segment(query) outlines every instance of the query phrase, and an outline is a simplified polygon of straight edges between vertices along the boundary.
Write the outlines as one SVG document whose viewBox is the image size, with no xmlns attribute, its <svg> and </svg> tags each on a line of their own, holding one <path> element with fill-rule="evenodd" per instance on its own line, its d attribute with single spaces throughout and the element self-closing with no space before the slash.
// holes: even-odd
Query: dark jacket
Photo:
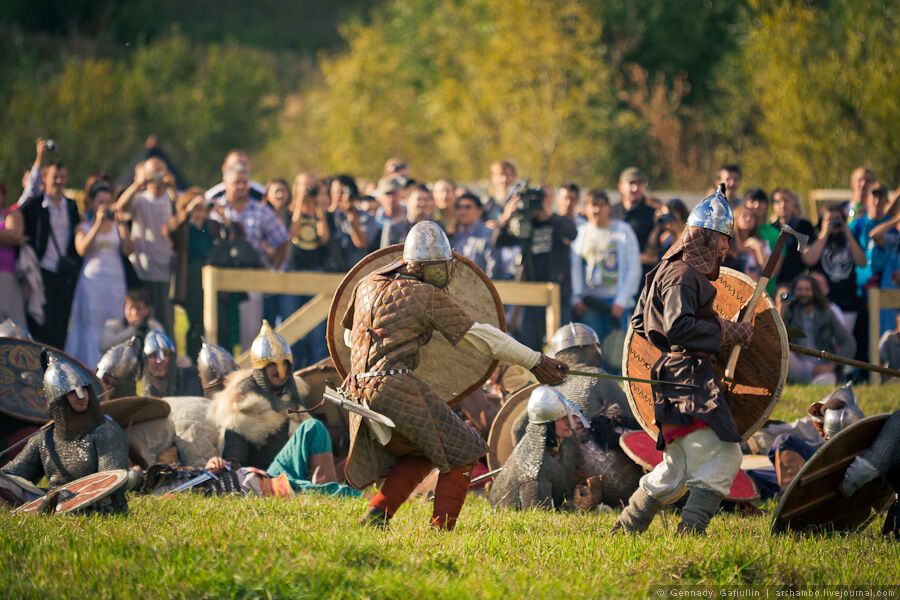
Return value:
<svg viewBox="0 0 900 600">
<path fill-rule="evenodd" d="M 51 230 L 49 209 L 42 206 L 44 195 L 38 195 L 27 200 L 20 208 L 25 224 L 24 232 L 28 239 L 28 243 L 34 248 L 39 260 L 43 258 L 44 254 L 51 243 L 49 236 Z M 77 258 L 78 256 L 75 247 L 75 229 L 80 221 L 80 217 L 76 203 L 72 199 L 65 197 L 64 201 L 68 209 L 70 226 L 69 246 L 60 249 L 64 255 Z"/>
<path fill-rule="evenodd" d="M 180 304 L 185 304 L 188 298 L 189 274 L 189 249 L 190 219 L 186 219 L 178 224 L 172 234 L 173 248 L 175 259 L 174 286 L 172 297 L 173 302 Z M 223 229 L 221 224 L 211 219 L 206 219 L 203 224 L 204 230 L 212 237 L 214 245 L 222 239 Z M 200 285 L 200 282 L 193 282 L 193 285 Z"/>
<path fill-rule="evenodd" d="M 815 307 L 813 314 L 813 328 L 815 332 L 815 340 L 806 340 L 817 349 L 822 350 L 850 358 L 855 355 L 857 346 L 856 341 L 839 320 L 831 309 L 827 307 L 823 308 Z M 788 306 L 784 315 L 784 321 L 787 326 L 803 330 L 802 310 L 795 302 Z"/>
<path fill-rule="evenodd" d="M 707 278 L 682 260 L 662 260 L 645 278 L 645 283 L 631 322 L 635 332 L 646 338 L 663 353 L 651 371 L 653 379 L 700 385 L 700 389 L 690 389 L 671 386 L 658 386 L 654 388 L 654 415 L 657 424 L 688 425 L 696 419 L 705 422 L 724 442 L 739 442 L 741 437 L 711 365 L 711 357 L 721 350 L 722 333 L 718 318 L 713 306 L 717 290 Z M 662 450 L 662 434 L 657 447 Z"/>
<path fill-rule="evenodd" d="M 495 246 L 499 247 L 518 246 L 522 248 L 525 267 L 523 277 L 523 281 L 545 281 L 559 283 L 563 289 L 563 303 L 566 304 L 571 288 L 570 245 L 577 236 L 577 226 L 567 218 L 554 214 L 545 221 L 532 219 L 530 237 L 525 240 L 518 238 L 509 231 L 509 224 L 497 230 L 495 234 Z"/>
</svg>

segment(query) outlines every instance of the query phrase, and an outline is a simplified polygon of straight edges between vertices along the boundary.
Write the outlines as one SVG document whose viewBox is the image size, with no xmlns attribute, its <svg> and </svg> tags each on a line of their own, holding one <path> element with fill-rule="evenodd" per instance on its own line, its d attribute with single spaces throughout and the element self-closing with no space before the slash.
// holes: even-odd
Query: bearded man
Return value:
<svg viewBox="0 0 900 600">
<path fill-rule="evenodd" d="M 727 254 L 734 227 L 734 218 L 724 194 L 724 186 L 695 207 L 679 240 L 668 250 L 659 264 L 647 274 L 642 292 L 631 322 L 635 332 L 647 339 L 663 353 L 650 372 L 655 380 L 699 386 L 691 389 L 670 385 L 654 387 L 655 423 L 659 429 L 657 448 L 664 451 L 664 461 L 643 477 L 612 531 L 644 532 L 654 517 L 666 504 L 676 501 L 686 490 L 690 492 L 678 528 L 679 533 L 703 533 L 728 491 L 741 463 L 740 435 L 712 366 L 712 357 L 736 343 L 748 344 L 752 336 L 752 324 L 731 322 L 718 317 L 713 306 L 717 289 L 712 285 Z"/>
<path fill-rule="evenodd" d="M 430 525 L 438 529 L 453 530 L 466 496 L 473 463 L 487 452 L 486 442 L 415 374 L 423 348 L 436 330 L 452 345 L 491 359 L 495 358 L 530 369 L 542 383 L 554 384 L 563 381 L 565 365 L 526 347 L 491 325 L 475 322 L 445 290 L 452 276 L 453 256 L 448 237 L 436 223 L 424 221 L 413 226 L 406 238 L 402 258 L 369 274 L 356 285 L 341 323 L 345 330 L 344 340 L 351 351 L 350 369 L 341 389 L 353 400 L 389 417 L 395 424 L 385 445 L 380 444 L 369 427 L 351 426 L 351 448 L 345 467 L 348 479 L 358 487 L 364 487 L 381 477 L 387 477 L 378 494 L 373 498 L 363 523 L 384 527 L 423 478 L 435 467 L 440 471 Z"/>
</svg>

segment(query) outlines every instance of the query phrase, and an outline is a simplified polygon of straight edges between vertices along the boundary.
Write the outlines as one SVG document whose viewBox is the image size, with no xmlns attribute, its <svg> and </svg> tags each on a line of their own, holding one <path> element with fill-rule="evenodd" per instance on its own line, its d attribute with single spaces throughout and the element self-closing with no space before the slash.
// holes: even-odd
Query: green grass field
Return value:
<svg viewBox="0 0 900 600">
<path fill-rule="evenodd" d="M 227 497 L 131 498 L 129 515 L 114 517 L 22 517 L 0 512 L 0 598 L 319 597 L 427 598 L 438 597 L 644 597 L 658 584 L 722 584 L 733 585 L 900 584 L 900 545 L 883 540 L 879 534 L 880 520 L 856 535 L 791 536 L 773 537 L 769 534 L 770 513 L 752 518 L 720 513 L 704 538 L 680 538 L 673 535 L 678 516 L 667 511 L 643 537 L 609 536 L 616 513 L 582 514 L 495 510 L 482 498 L 469 498 L 455 533 L 432 532 L 426 526 L 431 507 L 423 499 L 413 500 L 401 510 L 387 533 L 360 528 L 356 522 L 366 507 L 363 499 L 343 500 L 307 495 L 288 500 Z M 860 389 L 860 402 L 868 415 L 900 406 L 900 388 Z M 791 388 L 774 416 L 789 419 L 800 415 L 808 402 L 824 394 L 821 388 Z"/>
</svg>

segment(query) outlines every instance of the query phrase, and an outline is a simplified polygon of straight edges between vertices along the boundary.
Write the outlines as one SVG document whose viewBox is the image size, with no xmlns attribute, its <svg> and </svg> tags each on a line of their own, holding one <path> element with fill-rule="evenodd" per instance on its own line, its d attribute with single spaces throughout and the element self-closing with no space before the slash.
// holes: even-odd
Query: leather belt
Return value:
<svg viewBox="0 0 900 600">
<path fill-rule="evenodd" d="M 412 372 L 412 369 L 408 368 L 401 368 L 397 369 L 393 369 L 378 371 L 373 371 L 356 374 L 354 376 L 358 379 L 362 379 L 374 377 L 401 375 L 407 374 Z"/>
</svg>

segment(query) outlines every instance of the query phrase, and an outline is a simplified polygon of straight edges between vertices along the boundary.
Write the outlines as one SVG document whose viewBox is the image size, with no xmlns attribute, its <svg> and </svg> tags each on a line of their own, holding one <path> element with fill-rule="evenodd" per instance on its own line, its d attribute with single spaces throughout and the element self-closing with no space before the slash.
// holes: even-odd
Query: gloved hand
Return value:
<svg viewBox="0 0 900 600">
<path fill-rule="evenodd" d="M 739 344 L 743 346 L 748 346 L 753 336 L 753 324 L 748 322 L 740 323 L 720 318 L 719 320 L 722 332 L 722 346 L 729 346 L 735 344 Z"/>
<path fill-rule="evenodd" d="M 554 359 L 542 354 L 540 361 L 531 371 L 540 383 L 548 385 L 556 385 L 563 382 L 568 371 L 568 364 Z"/>
</svg>

